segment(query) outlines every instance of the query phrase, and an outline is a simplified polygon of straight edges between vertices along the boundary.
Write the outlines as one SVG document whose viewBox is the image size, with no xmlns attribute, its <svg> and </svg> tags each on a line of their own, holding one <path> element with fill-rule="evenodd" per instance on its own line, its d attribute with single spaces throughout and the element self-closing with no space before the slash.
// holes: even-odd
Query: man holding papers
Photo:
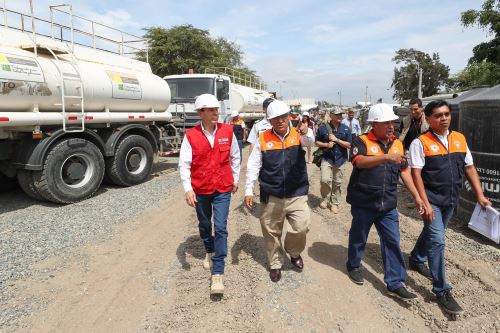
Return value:
<svg viewBox="0 0 500 333">
<path fill-rule="evenodd" d="M 445 311 L 453 315 L 462 315 L 463 310 L 450 293 L 452 288 L 446 281 L 444 252 L 446 227 L 457 204 L 464 174 L 467 178 L 481 207 L 491 206 L 490 201 L 484 196 L 476 169 L 465 138 L 461 133 L 449 130 L 451 119 L 450 109 L 448 103 L 442 100 L 429 102 L 424 111 L 430 129 L 419 136 L 411 143 L 409 151 L 410 155 L 409 164 L 412 169 L 413 180 L 421 198 L 425 204 L 425 211 L 422 215 L 424 226 L 422 231 L 410 256 L 410 268 L 433 280 L 433 291 Z M 424 265 L 427 260 L 429 268 Z"/>
</svg>

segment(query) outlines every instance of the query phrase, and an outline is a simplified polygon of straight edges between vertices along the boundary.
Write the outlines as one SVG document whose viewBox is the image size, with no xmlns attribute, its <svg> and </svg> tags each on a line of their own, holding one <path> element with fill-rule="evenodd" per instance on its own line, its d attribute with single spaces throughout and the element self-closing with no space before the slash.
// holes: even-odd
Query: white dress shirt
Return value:
<svg viewBox="0 0 500 333">
<path fill-rule="evenodd" d="M 184 190 L 186 192 L 192 191 L 191 178 L 192 149 L 192 148 L 186 135 L 184 136 L 179 155 L 179 162 L 178 166 L 181 179 Z M 230 149 L 230 162 L 234 183 L 237 184 L 239 180 L 240 164 L 240 153 L 238 143 L 236 138 L 233 133 L 232 143 Z M 207 138 L 212 149 L 214 146 L 215 137 L 217 130 L 217 125 L 214 131 L 215 132 L 211 133 L 205 129 L 202 123 L 201 124 L 202 132 Z"/>
<path fill-rule="evenodd" d="M 251 153 L 247 163 L 246 183 L 245 192 L 245 196 L 253 196 L 253 190 L 255 183 L 258 178 L 262 164 L 262 153 L 260 144 L 260 140 L 256 140 L 254 144 L 254 148 Z M 300 142 L 303 147 L 309 147 L 313 146 L 315 142 L 313 132 L 309 127 L 307 134 L 300 136 Z M 289 128 L 284 137 L 279 136 L 273 129 L 274 134 L 283 142 L 286 137 L 289 134 L 290 130 Z"/>
<path fill-rule="evenodd" d="M 425 161 L 424 148 L 422 142 L 417 138 L 412 141 L 409 150 L 409 167 L 414 168 L 422 169 L 425 165 Z M 433 132 L 443 145 L 448 149 L 448 138 L 449 130 L 444 136 L 443 136 Z M 467 166 L 473 165 L 473 159 L 470 151 L 467 145 L 465 160 L 466 167 Z"/>
<path fill-rule="evenodd" d="M 272 126 L 268 121 L 266 117 L 255 123 L 250 131 L 250 134 L 248 135 L 247 142 L 252 143 L 250 144 L 255 144 L 256 141 L 258 141 L 258 138 L 261 132 L 272 128 Z"/>
<path fill-rule="evenodd" d="M 344 118 L 341 123 L 345 124 L 348 128 L 351 126 L 351 134 L 356 134 L 354 135 L 360 136 L 361 134 L 361 128 L 359 122 L 356 118 L 353 118 L 352 121 L 347 118 Z"/>
</svg>

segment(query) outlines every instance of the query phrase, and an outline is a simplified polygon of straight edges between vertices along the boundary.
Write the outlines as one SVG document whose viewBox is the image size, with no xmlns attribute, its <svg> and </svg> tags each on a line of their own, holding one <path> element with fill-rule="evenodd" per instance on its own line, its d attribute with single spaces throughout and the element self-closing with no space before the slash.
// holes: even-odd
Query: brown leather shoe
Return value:
<svg viewBox="0 0 500 333">
<path fill-rule="evenodd" d="M 270 272 L 270 278 L 272 282 L 278 282 L 281 278 L 281 269 L 271 269 Z"/>
<path fill-rule="evenodd" d="M 297 269 L 302 270 L 304 268 L 304 264 L 302 259 L 300 255 L 296 258 L 291 257 L 291 262 Z"/>
</svg>

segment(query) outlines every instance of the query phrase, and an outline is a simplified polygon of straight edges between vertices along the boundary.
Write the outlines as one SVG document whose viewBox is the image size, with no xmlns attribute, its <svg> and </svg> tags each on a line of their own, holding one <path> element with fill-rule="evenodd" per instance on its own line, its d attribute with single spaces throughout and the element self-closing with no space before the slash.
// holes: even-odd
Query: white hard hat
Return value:
<svg viewBox="0 0 500 333">
<path fill-rule="evenodd" d="M 376 104 L 370 108 L 367 121 L 370 122 L 380 122 L 393 121 L 398 119 L 398 116 L 394 114 L 392 107 L 388 105 L 383 103 L 378 103 L 380 104 Z"/>
<path fill-rule="evenodd" d="M 234 109 L 231 113 L 231 117 L 235 117 L 239 116 L 239 112 L 235 110 Z"/>
<path fill-rule="evenodd" d="M 282 101 L 276 100 L 272 102 L 271 102 L 267 108 L 267 119 L 270 119 L 275 118 L 288 113 L 290 112 L 290 109 L 287 104 Z"/>
<path fill-rule="evenodd" d="M 306 112 L 303 112 L 302 116 L 308 116 L 309 118 L 310 115 L 308 111 L 304 111 Z"/>
<path fill-rule="evenodd" d="M 203 108 L 220 108 L 220 106 L 219 102 L 215 96 L 211 94 L 202 94 L 197 97 L 195 103 L 195 110 L 199 111 Z"/>
</svg>

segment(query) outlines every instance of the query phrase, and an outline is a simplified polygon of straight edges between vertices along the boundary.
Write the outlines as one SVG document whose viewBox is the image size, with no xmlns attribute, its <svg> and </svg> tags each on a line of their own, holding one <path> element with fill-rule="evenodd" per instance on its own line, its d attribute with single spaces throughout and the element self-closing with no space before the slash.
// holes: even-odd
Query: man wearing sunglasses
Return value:
<svg viewBox="0 0 500 333">
<path fill-rule="evenodd" d="M 446 281 L 444 252 L 445 244 L 445 231 L 448 223 L 458 202 L 459 194 L 462 186 L 464 173 L 476 195 L 478 203 L 484 207 L 492 204 L 483 194 L 478 174 L 473 164 L 473 160 L 465 138 L 461 133 L 449 130 L 451 119 L 449 104 L 443 100 L 435 100 L 426 105 L 424 112 L 430 129 L 421 135 L 411 143 L 409 152 L 410 156 L 409 163 L 416 188 L 425 205 L 425 212 L 422 216 L 424 221 L 423 229 L 410 256 L 410 268 L 433 280 L 433 291 L 445 311 L 454 315 L 462 314 L 463 310 L 450 293 L 452 288 Z M 425 267 L 425 262 L 429 263 L 429 268 Z"/>
</svg>

